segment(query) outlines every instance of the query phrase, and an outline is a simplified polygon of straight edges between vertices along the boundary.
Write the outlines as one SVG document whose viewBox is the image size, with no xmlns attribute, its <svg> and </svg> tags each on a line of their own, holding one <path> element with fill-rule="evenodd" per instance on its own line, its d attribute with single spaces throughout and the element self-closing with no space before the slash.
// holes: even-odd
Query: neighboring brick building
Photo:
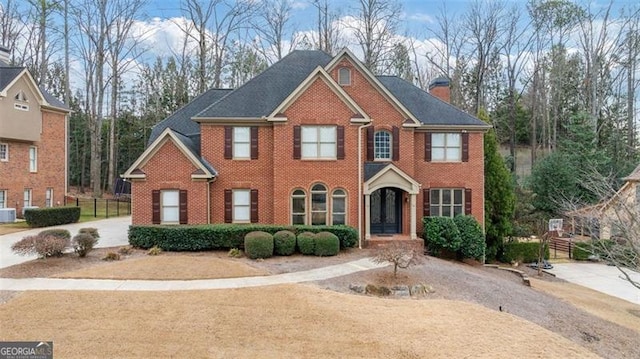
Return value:
<svg viewBox="0 0 640 359">
<path fill-rule="evenodd" d="M 393 76 L 374 76 L 346 49 L 333 58 L 322 51 L 295 51 L 236 90 L 211 89 L 154 127 L 148 148 L 122 176 L 132 182 L 133 224 L 171 223 L 180 224 L 202 224 L 206 223 L 345 224 L 358 228 L 366 240 L 395 234 L 415 240 L 421 229 L 421 216 L 467 213 L 474 215 L 482 225 L 484 218 L 483 134 L 488 125 L 405 81 Z M 443 94 L 448 95 L 448 82 L 440 80 L 435 85 Z"/>
<path fill-rule="evenodd" d="M 30 206 L 47 207 L 63 204 L 67 186 L 67 117 L 69 110 L 64 104 L 39 87 L 25 67 L 8 66 L 8 50 L 0 46 L 0 208 L 15 208 L 17 217 L 22 216 L 23 209 Z"/>
</svg>

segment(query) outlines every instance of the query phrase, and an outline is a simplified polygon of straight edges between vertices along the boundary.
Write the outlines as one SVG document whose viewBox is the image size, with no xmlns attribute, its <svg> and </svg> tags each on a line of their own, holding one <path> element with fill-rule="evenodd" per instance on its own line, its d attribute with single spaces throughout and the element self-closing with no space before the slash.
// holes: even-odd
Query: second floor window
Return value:
<svg viewBox="0 0 640 359">
<path fill-rule="evenodd" d="M 250 146 L 251 138 L 250 127 L 233 127 L 233 158 L 250 158 L 251 153 Z"/>
<path fill-rule="evenodd" d="M 8 144 L 4 143 L 0 143 L 0 161 L 8 161 L 9 157 L 9 149 Z"/>
<path fill-rule="evenodd" d="M 33 146 L 29 146 L 29 168 L 30 172 L 37 172 L 37 147 Z"/>
<path fill-rule="evenodd" d="M 343 67 L 338 70 L 338 83 L 341 85 L 351 85 L 351 72 L 349 68 Z"/>
<path fill-rule="evenodd" d="M 301 126 L 301 159 L 336 159 L 337 153 L 337 135 L 336 126 Z"/>
<path fill-rule="evenodd" d="M 433 133 L 431 139 L 431 157 L 432 161 L 451 162 L 459 162 L 462 158 L 462 148 L 461 133 Z"/>
<path fill-rule="evenodd" d="M 392 136 L 390 132 L 384 131 L 376 131 L 374 135 L 374 160 L 392 160 Z"/>
</svg>

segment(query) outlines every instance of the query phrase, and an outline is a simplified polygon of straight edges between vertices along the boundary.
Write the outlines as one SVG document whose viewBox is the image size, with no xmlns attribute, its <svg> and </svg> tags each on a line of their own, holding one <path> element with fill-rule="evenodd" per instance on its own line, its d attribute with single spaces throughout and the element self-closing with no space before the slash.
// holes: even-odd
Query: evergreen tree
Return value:
<svg viewBox="0 0 640 359">
<path fill-rule="evenodd" d="M 515 207 L 515 196 L 513 179 L 503 159 L 498 150 L 498 144 L 495 132 L 492 128 L 484 135 L 484 163 L 485 185 L 485 221 L 486 243 L 487 248 L 486 255 L 486 260 L 491 260 L 495 259 L 503 244 L 504 237 L 510 234 Z M 478 117 L 485 122 L 490 123 L 490 118 L 482 108 L 479 112 Z"/>
</svg>

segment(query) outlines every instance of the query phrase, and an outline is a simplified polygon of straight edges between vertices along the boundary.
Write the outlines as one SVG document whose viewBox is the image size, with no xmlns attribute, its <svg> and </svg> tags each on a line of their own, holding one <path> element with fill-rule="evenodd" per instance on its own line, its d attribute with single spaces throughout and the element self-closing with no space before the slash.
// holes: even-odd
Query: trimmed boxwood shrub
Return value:
<svg viewBox="0 0 640 359">
<path fill-rule="evenodd" d="M 248 257 L 252 259 L 263 258 L 268 258 L 273 256 L 274 250 L 274 242 L 273 235 L 269 233 L 261 231 L 256 231 L 248 233 L 245 237 L 244 242 L 245 253 Z"/>
<path fill-rule="evenodd" d="M 337 255 L 340 249 L 340 243 L 338 238 L 335 234 L 328 232 L 320 232 L 315 235 L 315 241 L 314 254 L 317 256 L 332 256 Z"/>
<path fill-rule="evenodd" d="M 47 236 L 49 235 L 61 238 L 67 239 L 71 239 L 71 235 L 69 231 L 65 229 L 58 228 L 54 228 L 52 229 L 47 229 L 39 232 L 37 236 Z"/>
<path fill-rule="evenodd" d="M 304 255 L 313 255 L 315 252 L 315 240 L 316 234 L 309 232 L 302 232 L 297 235 L 297 246 L 300 252 Z"/>
<path fill-rule="evenodd" d="M 540 243 L 538 242 L 517 242 L 506 242 L 504 246 L 504 252 L 503 256 L 502 261 L 508 263 L 514 261 L 522 260 L 524 262 L 536 262 L 538 259 Z M 546 244 L 544 251 L 544 258 L 547 259 L 549 258 L 549 248 Z"/>
<path fill-rule="evenodd" d="M 461 215 L 454 217 L 454 221 L 460 233 L 461 244 L 457 254 L 459 258 L 472 258 L 478 260 L 482 259 L 485 249 L 486 244 L 484 235 L 480 226 L 475 217 L 468 215 Z"/>
<path fill-rule="evenodd" d="M 456 252 L 460 249 L 461 243 L 461 239 L 460 232 L 452 218 L 448 217 L 423 217 L 425 246 L 430 253 L 437 256 L 441 254 L 443 250 L 447 250 L 451 252 Z"/>
<path fill-rule="evenodd" d="M 288 230 L 282 230 L 277 232 L 273 235 L 274 243 L 274 252 L 276 255 L 287 256 L 291 255 L 295 252 L 296 246 L 296 235 L 292 232 Z"/>
<path fill-rule="evenodd" d="M 129 243 L 134 246 L 146 249 L 157 246 L 167 251 L 194 251 L 218 249 L 244 248 L 244 238 L 246 234 L 255 231 L 261 231 L 273 234 L 282 230 L 289 230 L 295 233 L 328 231 L 335 234 L 340 239 L 341 247 L 353 247 L 357 242 L 358 235 L 355 229 L 344 225 L 334 226 L 292 226 L 270 225 L 238 224 L 216 224 L 214 225 L 191 225 L 169 226 L 156 225 L 134 226 L 129 226 Z"/>
<path fill-rule="evenodd" d="M 79 221 L 81 208 L 79 207 L 51 207 L 47 208 L 34 208 L 26 209 L 24 215 L 27 224 L 31 227 L 46 227 L 71 223 L 75 223 Z"/>
<path fill-rule="evenodd" d="M 80 228 L 78 232 L 80 234 L 81 234 L 85 233 L 90 235 L 96 239 L 99 239 L 100 237 L 99 233 L 97 228 L 90 227 L 86 227 L 84 228 Z"/>
</svg>

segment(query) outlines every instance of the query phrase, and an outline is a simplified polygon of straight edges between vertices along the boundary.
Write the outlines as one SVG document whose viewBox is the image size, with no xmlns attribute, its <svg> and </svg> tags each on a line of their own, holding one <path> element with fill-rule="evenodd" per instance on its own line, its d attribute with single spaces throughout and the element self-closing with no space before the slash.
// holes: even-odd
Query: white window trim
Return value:
<svg viewBox="0 0 640 359">
<path fill-rule="evenodd" d="M 0 192 L 0 196 L 2 199 L 2 201 L 0 203 L 0 208 L 7 208 L 7 193 L 8 191 L 4 189 L 1 189 Z"/>
<path fill-rule="evenodd" d="M 311 186 L 310 197 L 310 225 L 329 225 L 329 211 L 330 213 L 329 193 L 328 189 L 326 185 L 322 183 L 317 183 Z M 314 200 L 313 198 L 314 194 L 324 194 L 324 203 L 325 207 L 324 210 L 318 210 L 314 209 Z M 314 216 L 317 213 L 324 213 L 324 224 L 313 224 Z M 314 190 L 313 188 L 318 185 L 324 186 L 324 190 Z"/>
<path fill-rule="evenodd" d="M 240 159 L 244 160 L 247 159 L 251 159 L 251 127 L 233 127 L 232 140 L 232 147 L 233 159 Z M 248 134 L 248 141 L 244 142 L 237 141 L 236 137 L 240 129 L 246 130 Z M 246 150 L 247 156 L 238 156 L 238 146 L 246 146 L 247 152 Z"/>
<path fill-rule="evenodd" d="M 444 146 L 434 146 L 433 137 L 431 143 L 432 155 L 431 162 L 451 162 L 455 163 L 458 162 L 462 162 L 462 134 L 455 132 L 438 132 L 431 135 L 444 135 Z M 449 145 L 447 141 L 448 134 L 455 134 L 459 135 L 459 141 L 457 146 Z M 447 149 L 452 148 L 457 148 L 458 148 L 457 158 L 453 159 L 449 159 L 447 156 Z M 442 148 L 444 151 L 444 158 L 441 159 L 435 158 L 433 148 Z"/>
<path fill-rule="evenodd" d="M 232 189 L 232 223 L 251 223 L 251 189 Z M 236 200 L 236 194 L 245 193 L 248 200 L 246 204 L 238 204 Z M 241 218 L 237 218 L 236 214 L 236 210 L 241 208 L 246 208 L 247 212 L 247 219 Z"/>
<path fill-rule="evenodd" d="M 45 207 L 53 207 L 53 198 L 54 190 L 52 187 L 48 187 L 45 191 Z"/>
<path fill-rule="evenodd" d="M 23 208 L 32 207 L 32 189 L 30 188 L 25 188 L 23 192 Z"/>
<path fill-rule="evenodd" d="M 29 172 L 34 173 L 38 171 L 38 150 L 37 146 L 30 146 L 29 149 Z M 33 153 L 33 158 L 32 156 Z"/>
<path fill-rule="evenodd" d="M 180 218 L 180 191 L 177 189 L 170 189 L 165 190 L 160 190 L 160 214 L 161 224 L 179 224 Z M 176 204 L 166 204 L 164 195 L 170 193 L 174 193 L 177 199 Z M 175 220 L 165 220 L 165 210 L 174 210 Z"/>
<path fill-rule="evenodd" d="M 331 219 L 330 225 L 334 225 L 333 220 L 336 213 L 340 215 L 344 216 L 344 225 L 348 224 L 348 210 L 347 191 L 342 188 L 335 188 L 331 193 L 331 200 L 330 217 L 330 221 Z M 340 198 L 344 200 L 344 212 L 335 212 L 334 202 L 336 198 Z M 336 195 L 336 191 L 341 191 L 344 193 Z"/>
<path fill-rule="evenodd" d="M 14 109 L 15 109 L 23 111 L 29 111 L 29 106 L 25 104 L 18 103 L 14 103 Z"/>
<path fill-rule="evenodd" d="M 455 207 L 459 207 L 462 211 L 458 215 L 465 215 L 465 188 L 429 188 L 430 193 L 429 204 L 430 213 L 430 217 L 447 217 L 442 215 L 442 210 L 443 206 L 442 199 L 442 195 L 443 191 L 451 191 L 451 204 L 446 205 L 451 209 L 449 217 L 452 218 L 456 216 L 455 211 Z M 439 194 L 439 203 L 434 205 L 432 191 L 434 191 L 437 190 Z M 455 201 L 455 191 L 461 191 L 461 203 L 456 205 Z M 436 205 L 439 209 L 439 214 L 434 216 L 432 209 Z"/>
<path fill-rule="evenodd" d="M 351 69 L 347 67 L 340 67 L 338 70 L 338 81 L 339 85 L 344 86 L 350 86 L 352 82 L 351 80 L 352 76 L 351 77 L 352 74 Z M 347 75 L 346 80 L 348 81 L 343 81 L 346 79 L 342 76 L 343 70 L 346 75 Z"/>
<path fill-rule="evenodd" d="M 306 126 L 301 126 L 300 145 L 301 143 L 301 160 L 337 160 L 337 147 L 338 143 L 337 132 L 337 126 L 333 125 L 310 125 Z M 334 155 L 330 157 L 321 157 L 321 150 L 322 144 L 332 144 L 334 147 Z M 317 131 L 316 136 L 317 141 L 313 142 L 305 142 L 304 137 L 305 129 L 310 129 L 312 128 Z M 321 137 L 320 133 L 322 128 L 332 128 L 334 131 L 334 137 L 331 142 Z M 318 155 L 314 157 L 305 156 L 305 146 L 317 146 L 316 150 Z"/>
<path fill-rule="evenodd" d="M 393 142 L 394 140 L 393 135 L 390 131 L 384 130 L 378 130 L 380 131 L 375 131 L 374 136 L 374 161 L 387 162 L 392 161 L 393 157 Z M 379 158 L 377 157 L 378 153 L 378 146 L 376 138 L 378 133 L 386 133 L 389 137 L 389 157 L 387 158 Z"/>
<path fill-rule="evenodd" d="M 5 162 L 9 161 L 9 144 L 7 143 L 0 143 L 0 146 L 4 146 L 5 148 L 5 155 L 4 157 L 0 157 L 0 161 Z"/>
<path fill-rule="evenodd" d="M 291 225 L 294 225 L 294 216 L 302 216 L 303 220 L 302 224 L 306 226 L 308 222 L 307 209 L 307 193 L 304 189 L 300 188 L 294 188 L 291 193 L 291 203 L 290 201 L 291 209 L 291 214 L 290 221 Z M 294 199 L 303 199 L 303 212 L 294 212 Z M 301 195 L 297 195 L 294 193 L 298 191 L 302 191 L 304 193 Z"/>
</svg>

